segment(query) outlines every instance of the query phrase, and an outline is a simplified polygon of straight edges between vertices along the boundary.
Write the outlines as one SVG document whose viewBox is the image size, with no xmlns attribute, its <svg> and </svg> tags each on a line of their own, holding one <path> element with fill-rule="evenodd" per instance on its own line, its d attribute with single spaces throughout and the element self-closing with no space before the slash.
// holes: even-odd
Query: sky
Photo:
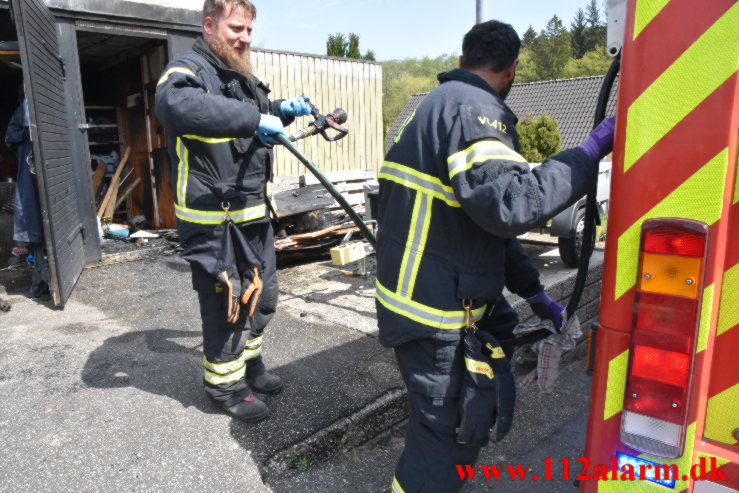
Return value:
<svg viewBox="0 0 739 493">
<path fill-rule="evenodd" d="M 373 50 L 379 61 L 412 57 L 433 57 L 450 53 L 460 53 L 462 37 L 476 21 L 476 0 L 262 0 L 253 0 L 257 8 L 257 19 L 254 26 L 253 47 L 325 55 L 328 34 L 354 32 L 360 36 L 360 51 Z M 590 0 L 487 0 L 487 18 L 502 20 L 512 24 L 521 37 L 530 24 L 538 31 L 542 30 L 552 15 L 557 14 L 568 27 L 578 8 L 584 8 Z"/>
</svg>

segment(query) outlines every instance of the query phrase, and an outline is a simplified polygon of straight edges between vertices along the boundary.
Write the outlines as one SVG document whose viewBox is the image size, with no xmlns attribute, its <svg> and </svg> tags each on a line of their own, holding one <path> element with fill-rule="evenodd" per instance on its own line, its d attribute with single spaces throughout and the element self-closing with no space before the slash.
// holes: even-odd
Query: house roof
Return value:
<svg viewBox="0 0 739 493">
<path fill-rule="evenodd" d="M 592 129 L 595 111 L 601 86 L 605 76 L 593 76 L 580 78 L 553 80 L 515 84 L 505 102 L 521 120 L 528 115 L 539 116 L 545 112 L 558 122 L 562 138 L 562 148 L 567 149 L 578 145 Z M 391 126 L 386 138 L 386 150 L 390 147 L 400 126 L 415 110 L 418 105 L 428 93 L 412 94 L 404 108 Z M 615 114 L 618 78 L 609 98 L 606 113 L 607 117 Z"/>
</svg>

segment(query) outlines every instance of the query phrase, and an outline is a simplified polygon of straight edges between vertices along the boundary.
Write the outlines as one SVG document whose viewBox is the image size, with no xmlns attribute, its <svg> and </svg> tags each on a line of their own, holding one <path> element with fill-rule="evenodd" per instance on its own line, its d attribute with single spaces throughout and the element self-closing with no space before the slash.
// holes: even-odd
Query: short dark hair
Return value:
<svg viewBox="0 0 739 493">
<path fill-rule="evenodd" d="M 477 69 L 487 66 L 496 72 L 500 72 L 511 65 L 518 57 L 521 44 L 519 36 L 511 25 L 494 20 L 490 20 L 476 25 L 464 36 L 462 51 L 462 69 Z"/>
</svg>

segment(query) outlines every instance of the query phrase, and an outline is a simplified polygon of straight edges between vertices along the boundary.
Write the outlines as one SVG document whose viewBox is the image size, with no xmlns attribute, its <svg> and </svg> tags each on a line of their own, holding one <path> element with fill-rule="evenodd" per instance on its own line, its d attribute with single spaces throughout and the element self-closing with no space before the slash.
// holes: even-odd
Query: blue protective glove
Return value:
<svg viewBox="0 0 739 493">
<path fill-rule="evenodd" d="M 608 117 L 603 120 L 578 147 L 581 150 L 586 153 L 591 160 L 598 161 L 612 151 L 615 128 L 615 117 Z"/>
<path fill-rule="evenodd" d="M 563 314 L 565 309 L 550 297 L 543 289 L 541 292 L 534 296 L 526 299 L 534 312 L 539 318 L 544 319 L 551 320 L 558 330 L 561 328 L 563 320 Z"/>
<path fill-rule="evenodd" d="M 265 114 L 261 114 L 259 125 L 256 132 L 256 135 L 263 144 L 268 144 L 273 145 L 279 143 L 271 136 L 278 134 L 286 135 L 285 129 L 279 117 Z"/>
<path fill-rule="evenodd" d="M 280 103 L 280 108 L 283 113 L 288 116 L 305 116 L 311 114 L 311 107 L 309 104 L 310 98 L 306 96 L 301 96 L 285 100 Z"/>
</svg>

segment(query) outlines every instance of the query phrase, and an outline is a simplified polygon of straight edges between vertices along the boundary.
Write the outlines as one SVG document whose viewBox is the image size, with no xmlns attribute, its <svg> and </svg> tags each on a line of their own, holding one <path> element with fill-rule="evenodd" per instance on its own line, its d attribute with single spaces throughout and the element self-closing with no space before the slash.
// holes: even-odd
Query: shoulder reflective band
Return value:
<svg viewBox="0 0 739 493">
<path fill-rule="evenodd" d="M 376 298 L 384 307 L 391 311 L 421 324 L 440 329 L 462 329 L 465 325 L 465 313 L 463 310 L 455 311 L 445 311 L 436 309 L 397 295 L 386 288 L 378 281 L 376 281 Z M 482 318 L 488 305 L 484 305 L 472 311 L 472 315 L 473 321 L 477 322 Z"/>
<path fill-rule="evenodd" d="M 200 211 L 180 206 L 175 203 L 175 213 L 177 218 L 184 221 L 198 224 L 217 225 L 224 221 L 224 211 Z M 266 203 L 240 210 L 233 211 L 229 211 L 229 215 L 235 223 L 241 223 L 256 220 L 266 216 Z"/>
<path fill-rule="evenodd" d="M 176 73 L 180 73 L 192 76 L 192 77 L 196 77 L 196 75 L 193 71 L 186 67 L 172 67 L 165 72 L 160 78 L 157 84 L 157 87 L 163 83 L 168 79 L 171 74 Z"/>
<path fill-rule="evenodd" d="M 444 185 L 439 178 L 421 172 L 407 166 L 387 161 L 383 163 L 378 175 L 378 179 L 385 179 L 401 185 L 418 191 L 427 193 L 433 197 L 441 200 L 451 207 L 461 207 L 457 199 L 451 186 Z"/>
<path fill-rule="evenodd" d="M 458 174 L 466 171 L 472 168 L 474 164 L 484 162 L 490 160 L 504 160 L 528 163 L 523 157 L 500 141 L 496 140 L 483 140 L 475 143 L 466 149 L 456 153 L 449 157 L 447 161 L 449 172 L 449 178 L 451 179 Z"/>
</svg>

